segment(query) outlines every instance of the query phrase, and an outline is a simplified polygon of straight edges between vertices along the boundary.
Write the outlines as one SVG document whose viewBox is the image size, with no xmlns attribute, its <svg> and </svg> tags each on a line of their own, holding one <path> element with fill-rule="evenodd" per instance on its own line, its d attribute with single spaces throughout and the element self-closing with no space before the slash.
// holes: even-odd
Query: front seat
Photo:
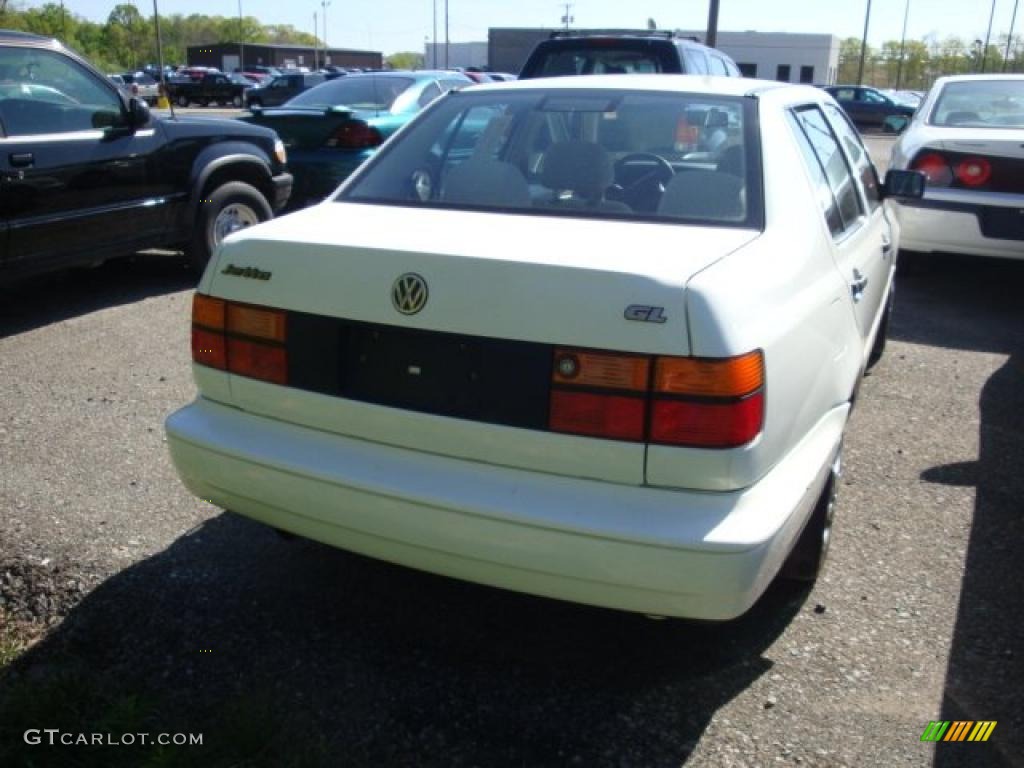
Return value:
<svg viewBox="0 0 1024 768">
<path fill-rule="evenodd" d="M 557 208 L 591 209 L 608 212 L 631 213 L 632 209 L 623 202 L 605 200 L 603 195 L 614 179 L 614 169 L 610 154 L 599 144 L 576 140 L 552 144 L 544 154 L 541 173 L 541 183 L 552 191 L 551 206 Z"/>
<path fill-rule="evenodd" d="M 676 174 L 666 188 L 658 208 L 659 215 L 675 218 L 720 221 L 739 221 L 745 217 L 743 181 L 735 175 L 715 171 L 693 170 Z"/>
</svg>

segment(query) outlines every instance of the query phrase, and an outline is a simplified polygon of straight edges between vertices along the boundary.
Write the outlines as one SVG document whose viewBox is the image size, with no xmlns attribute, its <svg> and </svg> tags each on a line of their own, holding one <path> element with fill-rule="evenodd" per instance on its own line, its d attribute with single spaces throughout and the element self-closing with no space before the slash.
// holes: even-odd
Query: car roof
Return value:
<svg viewBox="0 0 1024 768">
<path fill-rule="evenodd" d="M 482 83 L 472 87 L 472 92 L 491 90 L 526 90 L 537 89 L 552 90 L 593 89 L 654 91 L 672 91 L 732 96 L 754 96 L 769 90 L 818 91 L 812 87 L 767 80 L 719 76 L 672 74 L 614 74 L 610 75 L 585 75 L 570 77 L 539 78 L 493 83 Z"/>
<path fill-rule="evenodd" d="M 942 76 L 935 81 L 935 85 L 940 85 L 952 82 L 963 82 L 980 81 L 1003 80 L 1011 81 L 1015 80 L 1019 81 L 1024 79 L 1024 74 L 1000 73 L 993 73 L 989 74 L 973 74 Z"/>
</svg>

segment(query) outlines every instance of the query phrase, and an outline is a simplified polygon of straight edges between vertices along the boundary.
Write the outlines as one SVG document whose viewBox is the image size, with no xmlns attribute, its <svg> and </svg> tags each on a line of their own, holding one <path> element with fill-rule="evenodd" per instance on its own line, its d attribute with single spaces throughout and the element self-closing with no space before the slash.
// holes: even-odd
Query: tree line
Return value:
<svg viewBox="0 0 1024 768">
<path fill-rule="evenodd" d="M 864 56 L 863 83 L 882 88 L 899 87 L 910 90 L 927 90 L 937 77 L 948 75 L 986 72 L 991 73 L 1024 71 L 1024 47 L 1021 36 L 1014 35 L 1007 52 L 1007 35 L 1003 34 L 985 48 L 982 40 L 966 40 L 953 36 L 942 39 L 930 36 L 922 40 L 907 40 L 902 48 L 899 40 L 886 41 L 881 47 L 868 46 Z M 841 41 L 837 83 L 856 83 L 860 64 L 861 38 L 850 37 Z"/>
<path fill-rule="evenodd" d="M 0 0 L 0 28 L 25 31 L 56 38 L 83 55 L 105 72 L 133 71 L 157 62 L 156 37 L 153 16 L 146 17 L 132 4 L 118 4 L 111 11 L 105 23 L 92 22 L 51 2 L 37 7 L 21 9 L 9 0 Z M 301 31 L 290 25 L 263 25 L 255 17 L 231 17 L 199 15 L 161 14 L 160 22 L 164 64 L 185 64 L 187 46 L 230 42 L 292 44 L 313 47 L 317 42 L 312 34 Z"/>
</svg>

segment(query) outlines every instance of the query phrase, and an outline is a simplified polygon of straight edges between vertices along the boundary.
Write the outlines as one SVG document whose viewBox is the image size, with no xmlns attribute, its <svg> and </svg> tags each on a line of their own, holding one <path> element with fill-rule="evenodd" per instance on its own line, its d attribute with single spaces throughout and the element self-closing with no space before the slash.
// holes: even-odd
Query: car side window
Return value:
<svg viewBox="0 0 1024 768">
<path fill-rule="evenodd" d="M 874 91 L 868 90 L 864 90 L 861 97 L 864 102 L 878 104 L 887 102 L 886 98 Z"/>
<path fill-rule="evenodd" d="M 708 74 L 709 72 L 707 61 L 703 51 L 693 48 L 684 48 L 683 52 L 686 64 L 686 72 L 689 74 Z"/>
<path fill-rule="evenodd" d="M 796 112 L 797 120 L 814 151 L 828 180 L 837 201 L 844 231 L 848 230 L 854 226 L 863 213 L 861 203 L 852 174 L 836 137 L 820 108 L 816 106 L 800 107 Z"/>
<path fill-rule="evenodd" d="M 855 93 L 853 89 L 836 89 L 830 92 L 837 100 L 844 101 L 855 101 Z"/>
<path fill-rule="evenodd" d="M 710 73 L 713 75 L 727 76 L 730 75 L 723 59 L 718 56 L 712 54 L 708 56 L 710 67 Z"/>
<path fill-rule="evenodd" d="M 116 124 L 123 116 L 123 105 L 116 92 L 66 56 L 50 51 L 12 47 L 0 49 L 0 120 L 8 136 L 21 136 L 90 131 Z"/>
<path fill-rule="evenodd" d="M 827 178 L 816 154 L 795 112 L 789 112 L 787 116 L 804 162 L 815 188 L 815 193 L 829 229 L 833 236 L 841 234 L 843 230 L 843 222 L 839 211 L 839 207 Z"/>
<path fill-rule="evenodd" d="M 417 103 L 421 108 L 426 106 L 442 94 L 441 89 L 437 83 L 429 83 L 424 89 L 420 95 Z"/>
<path fill-rule="evenodd" d="M 858 134 L 843 111 L 831 104 L 826 104 L 825 109 L 832 125 L 853 165 L 855 172 L 859 178 L 868 204 L 869 210 L 873 211 L 881 205 L 880 185 L 876 169 Z"/>
</svg>

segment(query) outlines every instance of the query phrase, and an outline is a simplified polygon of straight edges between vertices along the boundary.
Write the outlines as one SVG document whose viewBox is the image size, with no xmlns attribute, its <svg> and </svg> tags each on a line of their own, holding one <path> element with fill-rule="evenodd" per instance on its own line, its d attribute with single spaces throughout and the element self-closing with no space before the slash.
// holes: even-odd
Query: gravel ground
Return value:
<svg viewBox="0 0 1024 768">
<path fill-rule="evenodd" d="M 943 259 L 926 273 L 901 279 L 887 356 L 866 380 L 848 431 L 837 527 L 827 574 L 809 593 L 776 586 L 748 616 L 726 625 L 661 622 L 478 587 L 379 563 L 301 540 L 293 541 L 190 497 L 176 480 L 163 443 L 162 419 L 193 396 L 187 353 L 188 275 L 176 259 L 140 257 L 47 279 L 0 296 L 0 355 L 5 390 L 0 405 L 0 632 L 30 644 L 17 661 L 0 670 L 0 765 L 423 765 L 450 766 L 608 765 L 613 766 L 1024 766 L 1021 558 L 1024 436 L 1024 324 L 1017 287 L 1024 283 L 1024 265 Z M 126 723 L 142 730 L 203 732 L 205 744 L 158 757 L 144 750 L 25 746 L 24 728 L 115 731 Z M 928 721 L 937 719 L 998 720 L 990 743 L 931 746 L 918 740 Z"/>
</svg>

